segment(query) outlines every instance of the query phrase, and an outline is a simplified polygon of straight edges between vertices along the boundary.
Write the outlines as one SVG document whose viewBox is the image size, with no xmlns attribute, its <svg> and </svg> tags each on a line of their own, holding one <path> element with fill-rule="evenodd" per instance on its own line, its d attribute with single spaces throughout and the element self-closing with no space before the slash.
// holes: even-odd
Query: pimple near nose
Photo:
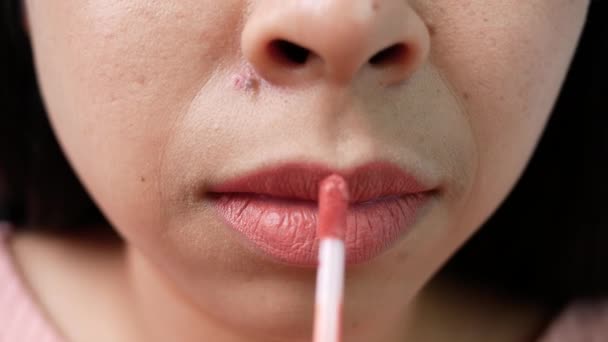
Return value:
<svg viewBox="0 0 608 342">
<path fill-rule="evenodd" d="M 257 89 L 261 81 L 261 79 L 255 70 L 249 64 L 234 73 L 232 77 L 232 87 L 237 90 L 244 91 L 252 91 Z"/>
</svg>

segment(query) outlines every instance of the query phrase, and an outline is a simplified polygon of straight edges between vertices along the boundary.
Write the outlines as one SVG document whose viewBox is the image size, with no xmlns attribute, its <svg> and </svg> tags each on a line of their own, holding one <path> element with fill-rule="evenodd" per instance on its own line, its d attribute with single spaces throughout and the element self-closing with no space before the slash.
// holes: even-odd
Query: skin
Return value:
<svg viewBox="0 0 608 342">
<path fill-rule="evenodd" d="M 278 264 L 246 247 L 235 233 L 225 226 L 200 192 L 210 185 L 270 163 L 298 160 L 322 163 L 340 170 L 374 160 L 387 160 L 416 170 L 441 189 L 440 195 L 407 236 L 378 258 L 347 270 L 344 316 L 345 341 L 445 340 L 436 331 L 448 332 L 451 340 L 517 341 L 538 327 L 542 310 L 502 302 L 491 295 L 450 285 L 429 285 L 429 280 L 495 210 L 518 179 L 539 138 L 564 79 L 584 23 L 588 0 L 407 0 L 324 0 L 294 1 L 272 0 L 182 0 L 178 1 L 136 0 L 44 1 L 26 0 L 27 19 L 40 85 L 52 125 L 72 166 L 125 243 L 83 242 L 86 238 L 29 236 L 16 239 L 15 250 L 27 277 L 58 327 L 73 341 L 113 340 L 118 341 L 306 341 L 311 339 L 315 271 Z M 294 42 L 315 52 L 307 64 L 297 67 L 280 61 L 265 48 L 276 37 Z M 407 52 L 375 67 L 367 63 L 372 56 L 396 41 L 407 45 Z M 41 275 L 41 268 L 61 265 L 51 280 Z M 479 325 L 479 335 L 470 336 L 457 327 Z M 73 296 L 57 299 L 53 288 L 68 289 Z M 93 306 L 99 310 L 93 318 L 82 313 Z M 467 295 L 480 299 L 469 303 L 457 299 Z"/>
</svg>

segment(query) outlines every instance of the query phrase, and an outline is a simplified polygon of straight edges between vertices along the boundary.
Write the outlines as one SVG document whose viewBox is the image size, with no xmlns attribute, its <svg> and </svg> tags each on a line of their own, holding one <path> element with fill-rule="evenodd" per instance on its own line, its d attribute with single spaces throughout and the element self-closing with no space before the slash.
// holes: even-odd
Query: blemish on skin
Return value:
<svg viewBox="0 0 608 342">
<path fill-rule="evenodd" d="M 373 0 L 372 3 L 372 10 L 374 11 L 378 11 L 380 8 L 380 1 L 378 0 Z"/>
<path fill-rule="evenodd" d="M 399 252 L 395 257 L 395 261 L 397 264 L 401 264 L 408 258 L 409 254 L 409 253 L 402 251 L 403 252 Z"/>
<path fill-rule="evenodd" d="M 428 30 L 431 37 L 435 35 L 436 33 L 436 29 L 434 25 L 432 24 L 427 24 Z"/>
<path fill-rule="evenodd" d="M 350 322 L 349 326 L 350 326 L 351 329 L 356 329 L 360 326 L 360 322 L 357 320 Z"/>
<path fill-rule="evenodd" d="M 233 81 L 232 79 L 233 87 L 238 90 L 252 91 L 257 89 L 260 81 L 255 72 L 250 66 L 244 69 L 246 70 L 241 71 L 233 76 Z"/>
<path fill-rule="evenodd" d="M 146 182 L 146 179 L 143 175 L 142 177 L 141 175 L 140 180 L 142 183 Z"/>
<path fill-rule="evenodd" d="M 233 85 L 236 89 L 241 90 L 249 91 L 255 89 L 257 83 L 256 80 L 251 77 L 244 75 L 242 75 L 238 74 L 240 75 L 235 75 L 233 78 Z"/>
<path fill-rule="evenodd" d="M 136 82 L 140 85 L 145 85 L 146 81 L 146 77 L 144 75 L 140 75 L 136 78 Z"/>
<path fill-rule="evenodd" d="M 468 101 L 468 99 L 469 101 L 471 96 L 469 92 L 464 92 L 463 94 L 463 98 Z"/>
</svg>

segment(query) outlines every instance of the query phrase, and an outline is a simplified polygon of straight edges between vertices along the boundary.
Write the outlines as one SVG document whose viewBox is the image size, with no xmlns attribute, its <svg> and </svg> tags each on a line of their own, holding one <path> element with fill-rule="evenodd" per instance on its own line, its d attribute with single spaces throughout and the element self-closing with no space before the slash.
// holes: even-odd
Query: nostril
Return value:
<svg viewBox="0 0 608 342">
<path fill-rule="evenodd" d="M 298 45 L 282 39 L 272 40 L 268 46 L 269 52 L 273 59 L 277 62 L 281 64 L 302 65 L 306 63 L 310 56 L 312 54 L 310 50 Z"/>
<path fill-rule="evenodd" d="M 370 58 L 369 63 L 375 66 L 381 66 L 391 64 L 400 63 L 405 58 L 407 51 L 407 46 L 401 43 L 399 44 L 395 44 L 391 46 L 380 51 Z"/>
</svg>

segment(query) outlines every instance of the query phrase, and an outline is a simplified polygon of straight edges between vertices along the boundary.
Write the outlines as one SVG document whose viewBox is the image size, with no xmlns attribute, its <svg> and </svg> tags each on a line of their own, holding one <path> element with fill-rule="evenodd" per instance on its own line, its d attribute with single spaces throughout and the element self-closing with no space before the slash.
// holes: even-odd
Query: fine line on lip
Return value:
<svg viewBox="0 0 608 342">
<path fill-rule="evenodd" d="M 345 254 L 344 239 L 346 227 L 346 217 L 349 199 L 348 187 L 346 181 L 340 176 L 334 174 L 329 176 L 322 181 L 319 187 L 319 209 L 318 234 L 321 239 L 318 258 L 319 264 L 316 287 L 315 300 L 315 315 L 313 331 L 313 342 L 338 342 L 341 338 L 341 319 L 345 266 Z"/>
</svg>

